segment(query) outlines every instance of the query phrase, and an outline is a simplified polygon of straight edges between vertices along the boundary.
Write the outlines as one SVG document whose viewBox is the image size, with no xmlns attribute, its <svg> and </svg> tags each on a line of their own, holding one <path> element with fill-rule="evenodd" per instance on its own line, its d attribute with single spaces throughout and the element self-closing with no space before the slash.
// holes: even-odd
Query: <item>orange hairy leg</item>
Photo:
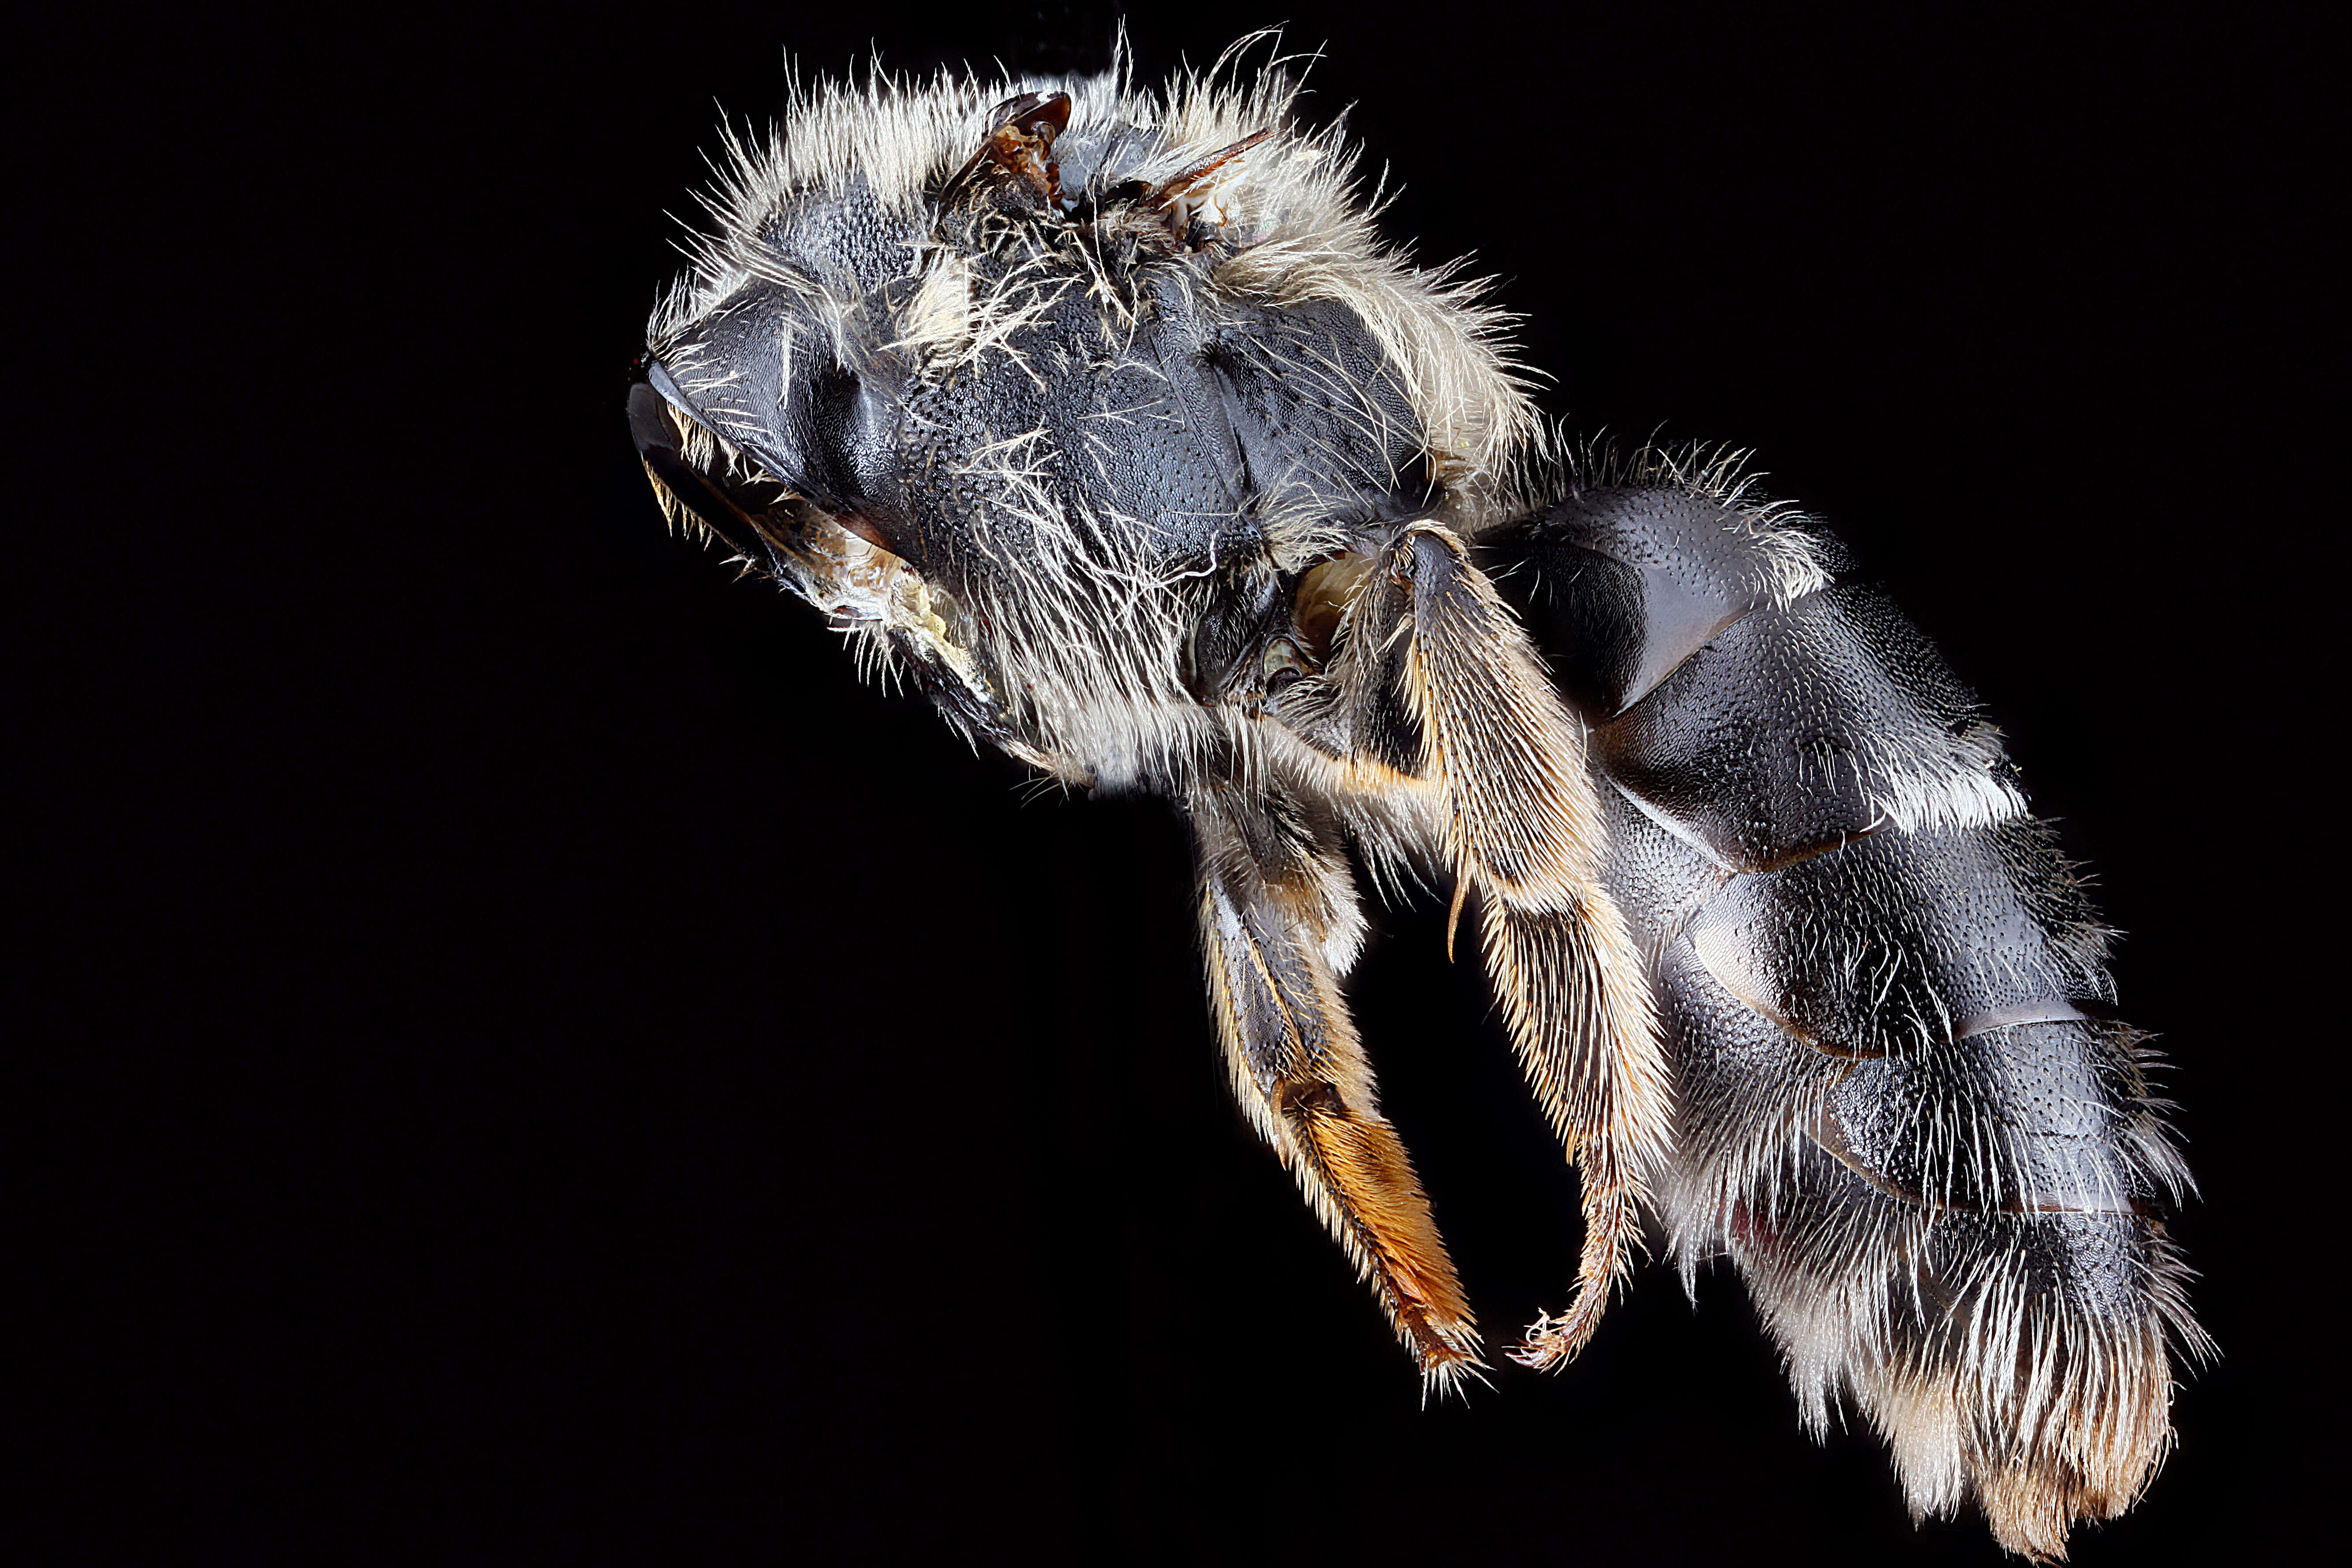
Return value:
<svg viewBox="0 0 2352 1568">
<path fill-rule="evenodd" d="M 1242 784 L 1214 784 L 1201 789 L 1192 802 L 1201 864 L 1201 910 L 1210 994 L 1235 1093 L 1253 1122 L 1296 1175 L 1308 1201 L 1378 1293 L 1391 1321 L 1429 1382 L 1444 1390 L 1482 1363 L 1476 1327 L 1402 1141 L 1379 1110 L 1373 1078 L 1337 983 L 1360 931 L 1360 921 L 1338 846 L 1315 831 L 1286 800 L 1244 797 Z"/>
</svg>

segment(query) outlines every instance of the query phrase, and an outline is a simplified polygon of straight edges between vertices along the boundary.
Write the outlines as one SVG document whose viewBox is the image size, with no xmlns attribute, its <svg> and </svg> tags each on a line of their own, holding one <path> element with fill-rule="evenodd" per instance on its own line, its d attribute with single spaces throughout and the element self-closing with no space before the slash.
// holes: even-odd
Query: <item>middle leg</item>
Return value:
<svg viewBox="0 0 2352 1568">
<path fill-rule="evenodd" d="M 1337 985 L 1361 922 L 1339 846 L 1309 823 L 1295 803 L 1275 789 L 1219 783 L 1203 785 L 1188 801 L 1200 858 L 1201 909 L 1210 991 L 1236 1096 L 1258 1130 L 1294 1172 L 1309 1203 L 1375 1289 L 1394 1327 L 1429 1381 L 1444 1390 L 1482 1363 L 1475 1323 L 1401 1140 L 1379 1110 L 1373 1078 Z"/>
</svg>

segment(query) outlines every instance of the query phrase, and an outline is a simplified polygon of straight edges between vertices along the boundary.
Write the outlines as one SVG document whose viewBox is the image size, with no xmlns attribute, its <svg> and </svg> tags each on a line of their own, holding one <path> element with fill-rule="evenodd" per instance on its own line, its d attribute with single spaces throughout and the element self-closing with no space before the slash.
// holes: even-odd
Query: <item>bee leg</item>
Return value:
<svg viewBox="0 0 2352 1568">
<path fill-rule="evenodd" d="M 1432 790 L 1440 839 L 1463 887 L 1476 891 L 1486 961 L 1522 1067 L 1580 1174 L 1584 1229 L 1576 1298 L 1564 1312 L 1534 1323 L 1517 1359 L 1538 1368 L 1561 1364 L 1588 1341 L 1628 1264 L 1653 1173 L 1662 1168 L 1670 1142 L 1670 1091 L 1646 967 L 1601 878 L 1605 839 L 1601 811 L 1585 765 L 1582 726 L 1563 706 L 1518 623 L 1449 530 L 1427 521 L 1412 523 L 1390 547 L 1351 611 L 1350 650 L 1382 668 L 1352 672 L 1357 682 L 1377 679 L 1398 696 L 1420 739 L 1419 773 Z"/>
<path fill-rule="evenodd" d="M 1315 831 L 1294 803 L 1277 794 L 1210 784 L 1188 799 L 1200 857 L 1201 908 L 1209 988 L 1236 1096 L 1256 1128 L 1295 1173 L 1309 1203 L 1375 1289 L 1391 1322 L 1429 1383 L 1444 1391 L 1481 1363 L 1481 1342 L 1463 1291 L 1401 1140 L 1379 1111 L 1373 1077 L 1339 991 L 1337 977 L 1359 940 L 1362 923 L 1336 841 Z"/>
</svg>

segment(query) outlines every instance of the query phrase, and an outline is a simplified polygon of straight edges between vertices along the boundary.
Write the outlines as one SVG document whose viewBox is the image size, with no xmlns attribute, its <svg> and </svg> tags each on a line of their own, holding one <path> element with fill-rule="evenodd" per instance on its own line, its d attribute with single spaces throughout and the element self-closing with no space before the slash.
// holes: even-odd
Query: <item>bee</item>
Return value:
<svg viewBox="0 0 2352 1568">
<path fill-rule="evenodd" d="M 2205 1352 L 2162 1215 L 2192 1190 L 2147 1081 L 2151 1054 L 2113 1014 L 2102 927 L 1969 690 L 1819 524 L 1709 453 L 1578 448 L 1537 419 L 1498 315 L 1453 273 L 1415 268 L 1380 239 L 1340 133 L 1297 119 L 1293 79 L 1227 61 L 1149 91 L 1118 68 L 1092 78 L 824 83 L 798 93 L 771 140 L 731 138 L 709 234 L 655 314 L 628 397 L 633 434 L 664 511 L 817 608 L 866 669 L 920 689 L 951 728 L 1073 791 L 1158 795 L 1191 826 L 1207 992 L 1235 1099 L 1365 1280 L 1430 1388 L 1446 1392 L 1488 1364 L 1485 1339 L 1374 1080 L 1344 994 L 1365 936 L 1364 896 L 1433 883 L 1448 900 L 1447 941 L 1475 943 L 1529 1086 L 1579 1173 L 1584 1226 L 1573 1287 L 1507 1353 L 1532 1368 L 1559 1367 L 1589 1343 L 1653 1228 L 1685 1279 L 1727 1257 L 1781 1350 L 1810 1428 L 1853 1406 L 1885 1437 L 1915 1516 L 1977 1505 L 2005 1548 L 2055 1559 L 2074 1523 L 2128 1509 L 2169 1447 L 2173 1356 Z"/>
</svg>

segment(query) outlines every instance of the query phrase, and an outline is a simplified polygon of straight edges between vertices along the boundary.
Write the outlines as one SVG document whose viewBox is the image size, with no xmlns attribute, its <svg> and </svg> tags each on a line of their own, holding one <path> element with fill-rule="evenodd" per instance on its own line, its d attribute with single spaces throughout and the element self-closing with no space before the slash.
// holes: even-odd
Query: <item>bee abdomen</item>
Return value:
<svg viewBox="0 0 2352 1568">
<path fill-rule="evenodd" d="M 1915 1510 L 1945 1513 L 1973 1494 L 2005 1544 L 2035 1556 L 2060 1552 L 2071 1520 L 2120 1511 L 2169 1445 L 2168 1343 L 2200 1346 L 2159 1214 L 2189 1184 L 2147 1090 L 2137 1035 L 2108 1019 L 2104 931 L 2045 826 L 2028 816 L 1998 736 L 1928 643 L 1874 589 L 1832 581 L 1811 540 L 1690 487 L 1662 484 L 1586 490 L 1486 545 L 1591 733 L 1609 816 L 1608 884 L 1649 956 L 1676 1081 L 1675 1157 L 1655 1196 L 1687 1279 L 1706 1257 L 1731 1257 L 1788 1358 L 1792 1381 L 1818 1430 L 1833 1399 L 1851 1398 L 1889 1438 Z"/>
</svg>

